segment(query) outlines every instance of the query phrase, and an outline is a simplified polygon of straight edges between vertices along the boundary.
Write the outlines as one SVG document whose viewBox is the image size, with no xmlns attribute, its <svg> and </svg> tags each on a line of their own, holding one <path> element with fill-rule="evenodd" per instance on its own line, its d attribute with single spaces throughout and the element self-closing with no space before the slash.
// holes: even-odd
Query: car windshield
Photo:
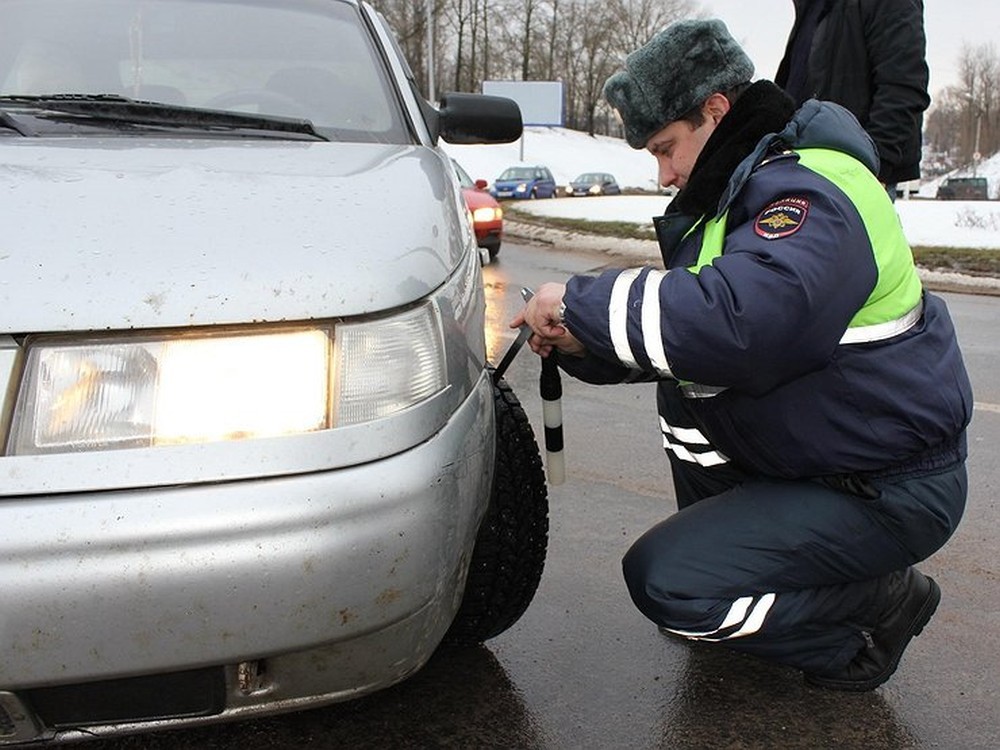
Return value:
<svg viewBox="0 0 1000 750">
<path fill-rule="evenodd" d="M 334 0 L 287 0 L 267 2 L 256 0 L 0 0 L 0 97 L 48 97 L 72 94 L 79 99 L 107 95 L 174 106 L 308 120 L 322 134 L 337 140 L 406 142 L 408 137 L 399 106 L 391 91 L 387 72 L 366 31 L 357 7 Z"/>
<path fill-rule="evenodd" d="M 533 168 L 523 167 L 513 167 L 505 170 L 499 177 L 500 180 L 511 180 L 534 179 L 535 175 L 535 171 Z"/>
<path fill-rule="evenodd" d="M 604 179 L 604 175 L 597 173 L 585 173 L 576 178 L 574 182 L 586 184 L 594 184 L 602 182 Z"/>
<path fill-rule="evenodd" d="M 465 171 L 458 163 L 453 161 L 453 164 L 460 183 L 461 187 L 466 188 L 475 188 L 475 183 Z"/>
</svg>

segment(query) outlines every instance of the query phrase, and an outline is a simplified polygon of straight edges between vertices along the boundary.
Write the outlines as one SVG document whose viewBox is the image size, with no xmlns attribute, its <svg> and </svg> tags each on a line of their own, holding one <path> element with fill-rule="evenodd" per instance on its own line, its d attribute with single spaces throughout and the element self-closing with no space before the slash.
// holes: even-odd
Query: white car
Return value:
<svg viewBox="0 0 1000 750">
<path fill-rule="evenodd" d="M 531 601 L 543 569 L 547 535 L 547 497 L 537 446 L 518 400 L 485 360 L 483 292 L 479 256 L 453 166 L 436 142 L 504 142 L 520 136 L 520 113 L 510 100 L 464 94 L 445 95 L 437 109 L 422 99 L 382 17 L 358 0 L 0 0 L 0 632 L 0 746 L 64 741 L 227 720 L 344 700 L 394 684 L 422 666 L 444 638 L 478 643 L 513 625 Z"/>
</svg>

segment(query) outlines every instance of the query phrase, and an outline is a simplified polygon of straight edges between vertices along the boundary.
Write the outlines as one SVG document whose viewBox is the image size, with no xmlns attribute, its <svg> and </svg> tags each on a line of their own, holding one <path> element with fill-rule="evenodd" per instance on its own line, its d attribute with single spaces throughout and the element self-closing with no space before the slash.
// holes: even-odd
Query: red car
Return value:
<svg viewBox="0 0 1000 750">
<path fill-rule="evenodd" d="M 498 202 L 485 190 L 487 182 L 481 179 L 473 181 L 460 165 L 453 161 L 467 207 L 470 213 L 478 246 L 487 249 L 491 262 L 497 255 L 501 245 L 503 211 Z"/>
</svg>

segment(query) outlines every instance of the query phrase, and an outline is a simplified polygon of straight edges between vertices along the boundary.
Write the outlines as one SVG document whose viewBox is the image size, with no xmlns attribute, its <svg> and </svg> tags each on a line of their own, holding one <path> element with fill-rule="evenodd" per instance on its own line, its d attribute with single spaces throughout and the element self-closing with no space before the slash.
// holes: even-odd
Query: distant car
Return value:
<svg viewBox="0 0 1000 750">
<path fill-rule="evenodd" d="M 948 178 L 938 189 L 936 196 L 938 200 L 988 200 L 988 189 L 986 177 L 965 177 L 963 178 Z"/>
<path fill-rule="evenodd" d="M 601 172 L 588 172 L 580 175 L 572 181 L 565 189 L 567 195 L 575 196 L 620 195 L 622 190 L 612 174 Z"/>
<path fill-rule="evenodd" d="M 464 199 L 471 216 L 472 223 L 478 246 L 487 249 L 491 261 L 497 256 L 501 244 L 503 221 L 503 211 L 498 202 L 486 191 L 487 181 L 483 179 L 473 180 L 457 162 L 453 161 Z"/>
<path fill-rule="evenodd" d="M 555 180 L 550 170 L 543 166 L 518 166 L 506 169 L 496 180 L 490 190 L 491 195 L 496 198 L 530 199 L 555 197 L 557 188 Z"/>
</svg>

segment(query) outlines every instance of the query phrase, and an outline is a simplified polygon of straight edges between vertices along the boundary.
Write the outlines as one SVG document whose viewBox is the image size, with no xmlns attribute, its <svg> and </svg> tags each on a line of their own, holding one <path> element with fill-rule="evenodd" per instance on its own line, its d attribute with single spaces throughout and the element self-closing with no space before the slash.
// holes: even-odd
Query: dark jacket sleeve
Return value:
<svg viewBox="0 0 1000 750">
<path fill-rule="evenodd" d="M 840 104 L 853 114 L 875 142 L 881 164 L 877 175 L 883 183 L 891 184 L 920 177 L 922 119 L 930 101 L 922 0 L 839 0 L 832 3 L 816 29 L 809 53 L 808 89 L 811 96 Z M 789 82 L 792 42 L 800 27 L 799 13 L 789 38 L 788 49 L 775 78 L 777 84 L 785 87 Z"/>
<path fill-rule="evenodd" d="M 594 357 L 655 376 L 668 376 L 709 386 L 728 387 L 752 394 L 761 393 L 828 364 L 854 313 L 860 308 L 875 284 L 876 272 L 870 243 L 857 211 L 839 191 L 830 191 L 824 180 L 792 162 L 763 168 L 747 190 L 742 220 L 736 219 L 727 231 L 724 254 L 696 273 L 680 267 L 666 273 L 649 268 L 607 272 L 597 277 L 572 277 L 566 286 L 567 326 Z M 784 195 L 808 201 L 808 215 L 798 230 L 778 239 L 766 239 L 753 228 L 759 212 Z M 788 184 L 801 186 L 795 193 L 786 193 Z"/>
<path fill-rule="evenodd" d="M 876 144 L 881 162 L 880 177 L 883 181 L 893 181 L 912 154 L 915 144 L 918 149 L 923 113 L 929 105 L 928 84 L 929 75 L 925 57 L 926 45 L 923 18 L 923 4 L 921 0 L 876 0 L 868 2 L 863 12 L 864 30 L 869 59 L 872 90 L 870 108 L 864 126 Z"/>
</svg>

